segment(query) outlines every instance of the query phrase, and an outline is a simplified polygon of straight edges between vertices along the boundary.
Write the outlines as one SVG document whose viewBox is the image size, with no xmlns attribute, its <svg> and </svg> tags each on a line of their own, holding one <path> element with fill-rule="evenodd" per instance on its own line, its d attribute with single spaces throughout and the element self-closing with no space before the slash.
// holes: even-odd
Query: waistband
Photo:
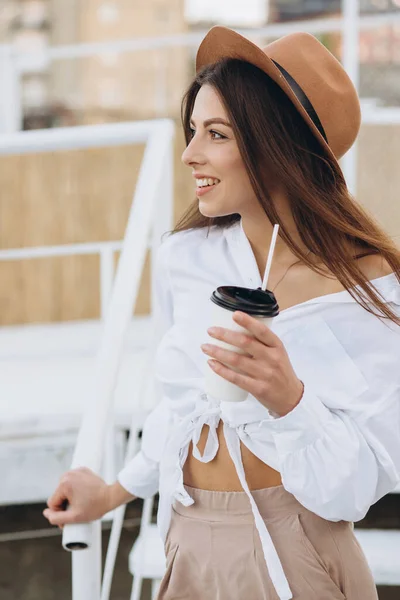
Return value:
<svg viewBox="0 0 400 600">
<path fill-rule="evenodd" d="M 236 518 L 243 522 L 255 523 L 251 505 L 246 492 L 236 491 L 214 491 L 195 488 L 185 485 L 185 489 L 194 500 L 194 504 L 190 506 L 185 506 L 178 501 L 173 502 L 173 508 L 176 513 L 189 518 L 211 521 L 229 521 Z M 281 485 L 252 491 L 251 493 L 257 505 L 263 519 L 272 519 L 291 514 L 298 514 L 302 512 L 308 512 L 306 508 L 299 503 L 295 497 Z"/>
</svg>

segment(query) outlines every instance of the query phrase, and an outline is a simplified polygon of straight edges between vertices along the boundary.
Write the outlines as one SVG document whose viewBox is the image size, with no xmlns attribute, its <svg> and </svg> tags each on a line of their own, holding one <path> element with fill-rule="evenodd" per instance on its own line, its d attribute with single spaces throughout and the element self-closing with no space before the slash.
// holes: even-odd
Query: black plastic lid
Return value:
<svg viewBox="0 0 400 600">
<path fill-rule="evenodd" d="M 223 308 L 233 311 L 239 310 L 253 316 L 268 317 L 276 317 L 279 313 L 279 307 L 273 292 L 268 290 L 264 291 L 260 287 L 256 289 L 246 288 L 234 286 L 220 286 L 211 295 L 211 301 Z"/>
</svg>

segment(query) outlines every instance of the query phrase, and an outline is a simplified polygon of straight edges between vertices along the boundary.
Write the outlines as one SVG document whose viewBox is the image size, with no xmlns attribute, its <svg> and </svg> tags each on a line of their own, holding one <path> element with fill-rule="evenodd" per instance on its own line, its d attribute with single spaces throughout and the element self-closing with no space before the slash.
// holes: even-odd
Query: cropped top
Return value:
<svg viewBox="0 0 400 600">
<path fill-rule="evenodd" d="M 281 311 L 270 327 L 284 344 L 296 374 L 304 382 L 304 394 L 298 405 L 282 418 L 273 414 L 250 394 L 243 402 L 215 401 L 204 392 L 204 375 L 208 358 L 201 349 L 210 326 L 211 292 L 223 284 L 258 288 L 262 283 L 255 257 L 240 220 L 228 228 L 192 229 L 171 235 L 160 244 L 155 261 L 156 303 L 154 308 L 160 336 L 153 369 L 160 401 L 145 421 L 140 452 L 119 473 L 118 480 L 130 493 L 144 499 L 160 492 L 158 523 L 162 539 L 166 539 L 171 517 L 172 503 L 176 500 L 189 507 L 194 502 L 183 485 L 183 469 L 191 440 L 195 457 L 202 462 L 212 461 L 218 450 L 217 427 L 221 419 L 228 449 L 242 486 L 249 499 L 271 579 L 281 600 L 289 600 L 292 595 L 277 552 L 247 484 L 240 451 L 240 441 L 257 457 L 280 473 L 283 487 L 306 508 L 325 519 L 333 521 L 356 521 L 363 518 L 372 504 L 395 488 L 400 480 L 400 327 L 391 321 L 371 314 L 356 302 L 347 290 L 314 298 Z M 394 273 L 372 280 L 381 298 L 400 315 L 400 284 Z M 204 423 L 210 426 L 204 454 L 200 455 L 197 445 Z"/>
</svg>

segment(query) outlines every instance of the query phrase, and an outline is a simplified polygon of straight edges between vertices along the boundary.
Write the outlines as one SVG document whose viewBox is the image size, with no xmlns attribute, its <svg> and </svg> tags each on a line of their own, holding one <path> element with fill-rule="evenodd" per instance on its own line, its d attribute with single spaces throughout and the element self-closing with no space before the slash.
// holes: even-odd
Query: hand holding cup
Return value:
<svg viewBox="0 0 400 600">
<path fill-rule="evenodd" d="M 215 373 L 243 391 L 252 395 L 267 408 L 280 416 L 287 414 L 299 403 L 303 393 L 303 384 L 297 377 L 284 346 L 279 337 L 274 334 L 268 326 L 260 320 L 240 311 L 235 311 L 232 316 L 233 322 L 239 326 L 240 330 L 236 331 L 222 327 L 212 327 L 207 331 L 211 337 L 224 343 L 225 347 L 213 344 L 201 345 L 202 350 L 212 359 L 208 363 Z M 229 350 L 229 346 L 236 347 L 235 351 Z"/>
</svg>

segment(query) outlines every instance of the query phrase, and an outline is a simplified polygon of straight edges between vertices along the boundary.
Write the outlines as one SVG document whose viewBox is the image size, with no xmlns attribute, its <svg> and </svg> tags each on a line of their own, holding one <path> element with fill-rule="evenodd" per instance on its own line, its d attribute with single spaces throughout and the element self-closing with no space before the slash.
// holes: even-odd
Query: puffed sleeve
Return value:
<svg viewBox="0 0 400 600">
<path fill-rule="evenodd" d="M 285 489 L 294 495 L 302 505 L 323 518 L 333 521 L 357 521 L 362 519 L 373 504 L 397 487 L 400 481 L 400 372 L 398 363 L 400 354 L 400 329 L 397 325 L 387 326 L 369 316 L 357 326 L 356 320 L 352 321 L 352 346 L 348 345 L 348 351 L 352 356 L 351 369 L 356 368 L 365 383 L 360 394 L 356 388 L 353 372 L 339 369 L 330 375 L 338 380 L 335 398 L 334 382 L 328 380 L 329 372 L 320 372 L 320 386 L 305 385 L 304 395 L 298 405 L 289 413 L 281 417 L 270 416 L 259 425 L 268 429 L 274 441 L 278 456 L 279 469 Z M 393 305 L 394 310 L 399 312 L 399 306 Z"/>
<path fill-rule="evenodd" d="M 366 415 L 356 414 L 349 410 L 329 410 L 315 394 L 306 391 L 300 403 L 287 415 L 270 421 L 269 426 L 273 428 L 273 436 L 278 454 L 282 481 L 285 489 L 294 495 L 302 505 L 323 518 L 333 521 L 358 521 L 364 517 L 372 504 L 394 489 L 400 480 L 400 388 L 396 388 L 376 403 L 376 410 Z M 374 401 L 373 391 L 365 395 L 366 408 L 369 400 Z"/>
<path fill-rule="evenodd" d="M 141 449 L 126 465 L 118 474 L 118 481 L 131 494 L 141 498 L 147 498 L 152 496 L 158 491 L 159 481 L 159 463 L 167 438 L 172 419 L 171 411 L 165 398 L 162 398 L 152 412 L 148 415 L 143 427 Z M 171 286 L 169 282 L 168 261 L 168 251 L 169 247 L 168 240 L 160 244 L 156 252 L 155 263 L 154 285 L 155 291 L 153 309 L 157 337 L 158 343 L 173 324 L 173 302 Z M 156 390 L 162 394 L 156 380 Z"/>
</svg>

